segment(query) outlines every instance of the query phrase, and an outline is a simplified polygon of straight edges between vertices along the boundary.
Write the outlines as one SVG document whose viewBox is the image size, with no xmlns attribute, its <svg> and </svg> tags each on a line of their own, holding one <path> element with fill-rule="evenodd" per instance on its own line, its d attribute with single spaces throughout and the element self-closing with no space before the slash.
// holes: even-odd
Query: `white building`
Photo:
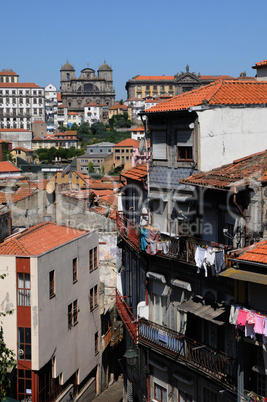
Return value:
<svg viewBox="0 0 267 402">
<path fill-rule="evenodd" d="M 143 126 L 139 126 L 141 127 L 133 128 L 131 131 L 131 138 L 135 140 L 140 141 L 141 139 L 145 137 L 145 133 L 144 128 Z"/>
<path fill-rule="evenodd" d="M 73 229 L 45 222 L 5 239 L 0 246 L 0 274 L 7 276 L 0 283 L 0 301 L 3 311 L 13 309 L 13 315 L 2 318 L 4 337 L 7 346 L 15 352 L 17 361 L 17 392 L 16 399 L 20 400 L 28 398 L 35 401 L 70 397 L 70 392 L 75 396 L 81 392 L 81 385 L 90 384 L 95 391 L 95 384 L 98 373 L 97 367 L 99 362 L 100 316 L 98 302 L 99 279 L 98 260 L 98 232 Z"/>
<path fill-rule="evenodd" d="M 82 124 L 83 120 L 83 119 L 82 115 L 75 112 L 69 112 L 68 115 L 67 123 L 70 128 L 73 124 L 77 124 L 79 126 Z"/>
<path fill-rule="evenodd" d="M 92 124 L 101 120 L 101 111 L 100 113 L 101 108 L 102 107 L 92 102 L 89 102 L 84 108 L 84 122 L 88 122 L 90 125 L 91 126 Z"/>
<path fill-rule="evenodd" d="M 144 99 L 136 98 L 129 98 L 131 99 L 127 99 L 124 103 L 128 108 L 129 118 L 133 121 L 141 121 L 139 114 L 142 110 L 143 112 L 145 108 L 145 101 Z"/>
<path fill-rule="evenodd" d="M 54 117 L 57 113 L 58 108 L 57 93 L 57 89 L 54 85 L 50 83 L 45 88 L 45 114 L 47 126 L 47 130 L 53 132 L 57 126 L 55 123 L 55 119 Z"/>
<path fill-rule="evenodd" d="M 37 120 L 45 120 L 44 91 L 44 89 L 34 83 L 0 82 L 0 128 L 17 128 L 31 130 L 31 124 Z"/>
</svg>

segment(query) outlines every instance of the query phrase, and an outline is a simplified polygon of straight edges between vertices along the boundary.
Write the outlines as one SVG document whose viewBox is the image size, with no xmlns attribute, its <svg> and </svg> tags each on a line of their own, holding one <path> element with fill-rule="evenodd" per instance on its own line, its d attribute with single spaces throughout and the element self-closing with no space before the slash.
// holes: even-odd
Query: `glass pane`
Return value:
<svg viewBox="0 0 267 402">
<path fill-rule="evenodd" d="M 18 386 L 19 390 L 19 393 L 24 393 L 24 380 L 20 379 L 19 380 L 19 388 Z"/>
<path fill-rule="evenodd" d="M 22 288 L 24 287 L 23 284 L 24 286 L 23 275 L 22 273 L 19 273 L 18 276 L 18 288 Z"/>
<path fill-rule="evenodd" d="M 24 328 L 20 327 L 18 329 L 18 342 L 20 343 L 24 343 Z"/>
<path fill-rule="evenodd" d="M 24 378 L 24 370 L 21 370 L 21 368 L 18 372 L 18 377 L 23 378 Z"/>
<path fill-rule="evenodd" d="M 18 290 L 18 306 L 23 306 L 24 304 L 24 290 Z"/>
<path fill-rule="evenodd" d="M 31 379 L 31 371 L 29 370 L 25 370 L 25 375 L 26 373 L 25 377 Z"/>
<path fill-rule="evenodd" d="M 31 394 L 31 380 L 26 380 L 26 392 L 27 394 Z"/>
<path fill-rule="evenodd" d="M 25 343 L 31 344 L 31 328 L 25 328 Z"/>
<path fill-rule="evenodd" d="M 162 402 L 167 402 L 167 390 L 163 388 L 162 389 Z"/>
<path fill-rule="evenodd" d="M 19 360 L 23 360 L 25 359 L 24 354 L 25 356 L 24 344 L 19 344 L 18 347 L 18 358 Z"/>
<path fill-rule="evenodd" d="M 30 274 L 25 274 L 25 287 L 26 289 L 30 289 Z"/>
<path fill-rule="evenodd" d="M 25 345 L 25 359 L 27 360 L 31 360 L 31 345 Z"/>
<path fill-rule="evenodd" d="M 25 306 L 30 306 L 31 304 L 31 295 L 30 290 L 25 290 Z"/>
</svg>

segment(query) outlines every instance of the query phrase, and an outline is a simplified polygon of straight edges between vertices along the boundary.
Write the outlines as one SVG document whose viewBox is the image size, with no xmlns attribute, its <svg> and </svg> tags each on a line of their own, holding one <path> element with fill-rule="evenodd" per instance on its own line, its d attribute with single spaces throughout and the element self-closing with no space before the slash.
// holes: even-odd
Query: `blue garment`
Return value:
<svg viewBox="0 0 267 402">
<path fill-rule="evenodd" d="M 146 251 L 147 250 L 147 246 L 148 244 L 146 240 L 147 237 L 148 239 L 148 229 L 142 229 L 141 227 L 140 232 L 140 243 L 141 249 L 142 251 Z"/>
</svg>

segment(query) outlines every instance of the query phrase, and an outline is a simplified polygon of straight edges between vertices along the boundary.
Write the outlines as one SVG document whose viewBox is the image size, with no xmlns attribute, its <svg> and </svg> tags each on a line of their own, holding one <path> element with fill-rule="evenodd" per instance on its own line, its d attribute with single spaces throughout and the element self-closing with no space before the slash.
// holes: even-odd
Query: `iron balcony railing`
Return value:
<svg viewBox="0 0 267 402">
<path fill-rule="evenodd" d="M 214 242 L 208 241 L 202 239 L 198 239 L 192 236 L 179 236 L 179 238 L 176 238 L 168 236 L 159 232 L 160 236 L 163 241 L 168 241 L 168 250 L 166 254 L 162 252 L 157 252 L 157 256 L 168 258 L 175 259 L 195 265 L 195 252 L 196 246 L 207 246 L 216 247 L 227 250 L 230 250 L 232 247 Z M 117 212 L 116 219 L 117 228 L 120 235 L 126 241 L 135 249 L 140 252 L 142 251 L 140 244 L 140 227 L 136 225 L 124 216 L 121 212 Z M 225 259 L 227 256 L 225 253 Z M 227 266 L 227 260 L 226 263 Z"/>
<path fill-rule="evenodd" d="M 205 345 L 190 339 L 182 334 L 180 334 L 167 328 L 142 318 L 138 319 L 138 343 L 161 352 L 173 359 L 182 361 L 193 368 L 201 372 L 204 372 L 214 377 L 218 380 L 226 384 L 230 387 L 235 388 L 236 380 L 236 361 L 232 358 L 224 353 L 211 348 Z"/>
<path fill-rule="evenodd" d="M 137 344 L 137 321 L 127 304 L 124 298 L 116 288 L 116 306 L 122 320 L 127 328 L 130 335 L 136 344 Z"/>
</svg>

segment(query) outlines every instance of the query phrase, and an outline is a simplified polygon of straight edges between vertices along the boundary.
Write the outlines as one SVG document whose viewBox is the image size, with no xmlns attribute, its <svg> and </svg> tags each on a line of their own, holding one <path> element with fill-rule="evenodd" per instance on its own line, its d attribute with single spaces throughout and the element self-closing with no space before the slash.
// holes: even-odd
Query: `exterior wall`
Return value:
<svg viewBox="0 0 267 402">
<path fill-rule="evenodd" d="M 256 79 L 259 81 L 266 81 L 267 77 L 267 67 L 262 67 L 258 69 L 257 68 L 257 72 Z"/>
<path fill-rule="evenodd" d="M 47 198 L 46 191 L 41 191 L 29 197 L 28 197 L 11 205 L 11 209 L 12 223 L 13 227 L 25 227 L 25 223 L 27 227 L 43 222 L 46 218 L 58 224 L 86 230 L 90 230 L 94 229 L 102 231 L 111 231 L 115 230 L 116 226 L 115 222 L 111 219 L 87 209 L 88 200 L 80 200 L 67 196 L 56 193 L 56 203 L 50 203 Z M 25 219 L 25 213 L 28 208 L 28 214 Z"/>
<path fill-rule="evenodd" d="M 139 148 L 137 147 L 133 147 L 132 162 L 132 167 L 134 167 L 146 162 L 146 151 L 144 151 L 143 155 L 140 155 Z M 148 148 L 148 159 L 150 159 L 150 151 Z"/>
<path fill-rule="evenodd" d="M 19 131 L 13 130 L 3 131 L 2 132 L 0 128 L 0 139 L 12 142 L 12 148 L 21 147 L 32 149 L 32 132 L 30 131 Z"/>
<path fill-rule="evenodd" d="M 36 293 L 32 293 L 32 327 L 33 333 L 32 338 L 33 350 L 39 350 L 36 360 L 32 359 L 32 370 L 38 370 L 47 363 L 54 353 L 56 357 L 56 377 L 62 372 L 64 382 L 79 369 L 79 383 L 83 381 L 90 371 L 97 365 L 99 356 L 95 354 L 95 346 L 94 341 L 95 333 L 100 331 L 100 318 L 99 307 L 91 313 L 89 303 L 90 289 L 99 283 L 99 269 L 89 273 L 89 250 L 98 246 L 98 233 L 91 233 L 37 258 L 37 264 L 32 264 L 31 277 L 35 282 L 33 288 L 38 289 Z M 68 305 L 78 298 L 78 324 L 68 330 Z M 56 296 L 49 299 L 49 274 L 50 270 L 55 270 L 55 288 Z M 78 281 L 73 284 L 72 267 L 72 259 L 78 257 Z M 55 265 L 55 261 L 60 262 Z"/>
<path fill-rule="evenodd" d="M 100 121 L 100 107 L 94 106 L 86 106 L 84 109 L 84 122 L 88 122 L 91 125 L 96 122 Z"/>
<path fill-rule="evenodd" d="M 113 148 L 113 163 L 114 167 L 116 167 L 124 164 L 124 172 L 132 167 L 132 161 L 133 147 L 122 147 L 116 146 L 114 147 Z"/>
<path fill-rule="evenodd" d="M 16 298 L 17 300 L 16 279 L 16 260 L 14 256 L 1 256 L 0 275 L 6 274 L 6 277 L 2 280 L 0 280 L 0 299 L 1 311 L 4 312 L 11 310 L 14 310 L 12 314 L 5 317 L 2 316 L 1 319 L 3 325 L 4 339 L 6 343 L 7 347 L 14 351 L 17 357 L 17 305 Z"/>
<path fill-rule="evenodd" d="M 44 122 L 35 122 L 32 126 L 33 138 L 38 137 L 43 137 L 47 135 L 47 124 Z"/>
<path fill-rule="evenodd" d="M 259 152 L 267 148 L 267 139 L 266 135 L 267 119 L 267 113 L 266 108 L 255 107 L 251 108 L 217 108 L 213 110 L 206 110 L 203 112 L 198 112 L 198 118 L 200 129 L 199 170 L 208 171 L 214 168 L 231 162 L 236 159 L 255 153 Z"/>
<path fill-rule="evenodd" d="M 35 85 L 33 88 L 31 84 L 25 84 L 25 87 L 20 86 L 19 88 L 14 84 L 10 84 L 10 87 L 2 87 L 0 82 L 0 108 L 1 128 L 18 128 L 30 130 L 33 122 L 45 119 L 44 89 Z"/>
</svg>

